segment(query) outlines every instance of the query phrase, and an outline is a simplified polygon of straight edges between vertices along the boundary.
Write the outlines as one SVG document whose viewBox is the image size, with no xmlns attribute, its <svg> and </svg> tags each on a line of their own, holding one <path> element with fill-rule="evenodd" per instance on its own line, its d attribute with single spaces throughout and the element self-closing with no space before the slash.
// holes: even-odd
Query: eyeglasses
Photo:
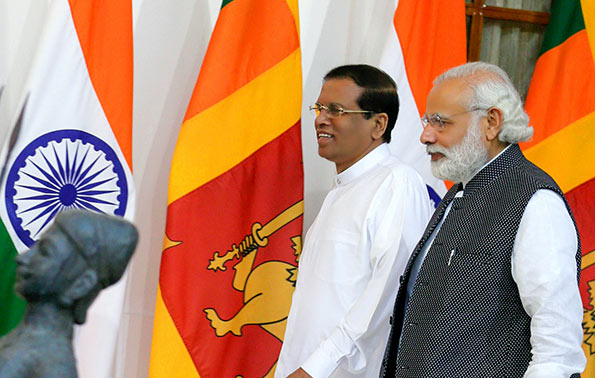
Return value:
<svg viewBox="0 0 595 378">
<path fill-rule="evenodd" d="M 349 110 L 343 109 L 339 104 L 332 103 L 327 106 L 319 103 L 315 103 L 315 104 L 309 107 L 309 110 L 314 111 L 317 117 L 323 110 L 325 110 L 329 118 L 333 119 L 341 116 L 346 113 L 349 114 L 349 113 L 372 114 L 374 113 L 374 111 L 362 110 Z"/>
<path fill-rule="evenodd" d="M 446 125 L 453 123 L 450 118 L 460 115 L 480 110 L 484 111 L 489 109 L 485 108 L 472 108 L 472 109 L 459 113 L 454 114 L 447 116 L 442 115 L 438 113 L 430 114 L 432 115 L 425 114 L 421 119 L 422 124 L 424 129 L 429 125 L 433 127 L 436 131 L 442 131 Z"/>
</svg>

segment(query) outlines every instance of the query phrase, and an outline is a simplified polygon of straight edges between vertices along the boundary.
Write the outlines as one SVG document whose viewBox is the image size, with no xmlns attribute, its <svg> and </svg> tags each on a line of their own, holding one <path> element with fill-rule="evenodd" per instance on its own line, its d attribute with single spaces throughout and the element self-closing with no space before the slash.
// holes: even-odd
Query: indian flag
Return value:
<svg viewBox="0 0 595 378">
<path fill-rule="evenodd" d="M 295 284 L 297 262 L 301 248 L 303 201 L 303 176 L 300 121 L 302 90 L 297 0 L 224 0 L 178 139 L 173 158 L 169 184 L 167 218 L 156 305 L 149 377 L 268 377 L 273 375 L 284 334 L 286 321 Z"/>
<path fill-rule="evenodd" d="M 411 165 L 421 174 L 427 185 L 430 197 L 436 207 L 445 191 L 445 186 L 443 182 L 432 175 L 428 156 L 423 145 L 418 141 L 423 128 L 420 119 L 425 112 L 426 98 L 432 87 L 433 79 L 448 69 L 466 62 L 466 44 L 465 5 L 463 0 L 438 0 L 430 1 L 398 0 L 396 6 L 388 41 L 382 53 L 380 66 L 388 72 L 397 82 L 401 104 L 399 115 L 393 134 L 392 148 L 395 155 Z"/>
<path fill-rule="evenodd" d="M 526 102 L 526 109 L 535 130 L 533 139 L 522 146 L 527 157 L 550 174 L 561 187 L 571 207 L 580 233 L 582 250 L 582 268 L 580 286 L 584 309 L 584 341 L 583 346 L 588 362 L 583 376 L 595 377 L 595 158 L 593 154 L 595 150 L 595 3 L 591 0 L 553 0 L 550 19 L 545 33 L 543 45 L 537 62 Z"/>
<path fill-rule="evenodd" d="M 132 6 L 130 1 L 118 0 L 87 1 L 81 0 L 56 0 L 51 3 L 37 52 L 33 61 L 18 115 L 4 147 L 1 176 L 0 227 L 0 258 L 2 262 L 1 298 L 3 331 L 7 331 L 17 323 L 23 312 L 23 303 L 15 298 L 11 290 L 14 278 L 14 255 L 31 247 L 59 212 L 72 207 L 131 218 L 134 212 L 134 188 L 131 171 L 132 85 Z M 125 279 L 118 284 L 104 291 L 89 310 L 87 322 L 75 331 L 75 350 L 80 375 L 86 377 L 110 377 L 124 295 Z"/>
</svg>

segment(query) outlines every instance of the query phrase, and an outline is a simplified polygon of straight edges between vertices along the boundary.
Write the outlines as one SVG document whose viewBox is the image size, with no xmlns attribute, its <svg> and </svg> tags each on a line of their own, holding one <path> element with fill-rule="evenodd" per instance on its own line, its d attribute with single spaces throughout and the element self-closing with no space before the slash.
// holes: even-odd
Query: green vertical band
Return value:
<svg viewBox="0 0 595 378">
<path fill-rule="evenodd" d="M 585 25 L 581 7 L 580 0 L 553 0 L 550 13 L 550 19 L 544 35 L 544 39 L 539 56 L 551 49 L 556 47 L 581 30 L 585 29 Z"/>
<path fill-rule="evenodd" d="M 14 292 L 14 285 L 16 265 L 14 258 L 17 252 L 9 235 L 4 225 L 0 220 L 0 336 L 6 334 L 20 322 L 23 316 L 25 309 L 25 302 Z"/>
</svg>

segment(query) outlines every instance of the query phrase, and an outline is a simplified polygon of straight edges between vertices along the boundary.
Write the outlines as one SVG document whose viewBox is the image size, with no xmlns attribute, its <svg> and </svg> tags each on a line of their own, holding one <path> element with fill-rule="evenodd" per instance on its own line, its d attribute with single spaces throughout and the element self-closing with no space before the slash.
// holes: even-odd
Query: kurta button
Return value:
<svg viewBox="0 0 595 378">
<path fill-rule="evenodd" d="M 403 283 L 405 279 L 405 278 L 402 274 L 399 278 L 399 279 L 400 284 L 404 284 Z"/>
<path fill-rule="evenodd" d="M 389 319 L 389 324 L 392 325 L 393 323 L 393 316 L 390 316 Z"/>
</svg>

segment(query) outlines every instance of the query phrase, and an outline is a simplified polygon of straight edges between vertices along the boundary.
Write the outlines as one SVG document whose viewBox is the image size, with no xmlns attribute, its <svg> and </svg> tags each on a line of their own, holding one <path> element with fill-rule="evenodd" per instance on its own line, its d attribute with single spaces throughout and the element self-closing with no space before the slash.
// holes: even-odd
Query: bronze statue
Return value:
<svg viewBox="0 0 595 378">
<path fill-rule="evenodd" d="M 121 218 L 87 211 L 74 210 L 61 213 L 55 219 L 54 223 L 28 251 L 16 257 L 17 264 L 15 289 L 28 302 L 23 321 L 10 333 L 0 339 L 0 378 L 22 378 L 26 377 L 63 378 L 77 377 L 75 359 L 72 346 L 73 323 L 82 324 L 85 320 L 87 310 L 100 291 L 118 281 L 123 274 L 136 246 L 138 235 L 135 226 Z"/>
</svg>

